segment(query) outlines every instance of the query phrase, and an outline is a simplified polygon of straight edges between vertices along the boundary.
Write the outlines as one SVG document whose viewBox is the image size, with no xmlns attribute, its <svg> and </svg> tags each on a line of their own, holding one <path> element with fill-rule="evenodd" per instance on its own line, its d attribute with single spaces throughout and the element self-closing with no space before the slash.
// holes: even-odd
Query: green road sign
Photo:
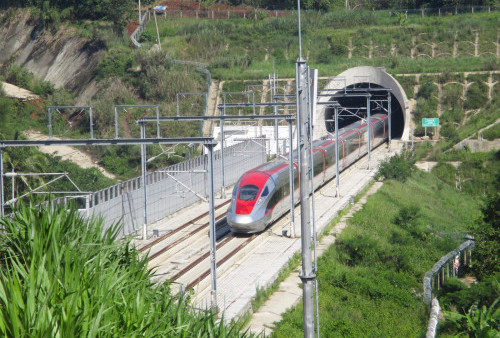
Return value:
<svg viewBox="0 0 500 338">
<path fill-rule="evenodd" d="M 439 126 L 439 118 L 423 118 L 422 121 L 422 127 L 435 127 Z"/>
</svg>

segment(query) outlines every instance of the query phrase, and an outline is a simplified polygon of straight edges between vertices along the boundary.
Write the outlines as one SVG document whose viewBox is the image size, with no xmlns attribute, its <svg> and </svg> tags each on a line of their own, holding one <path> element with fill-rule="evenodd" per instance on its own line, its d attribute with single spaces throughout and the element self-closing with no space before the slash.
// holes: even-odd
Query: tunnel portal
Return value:
<svg viewBox="0 0 500 338">
<path fill-rule="evenodd" d="M 410 116 L 408 99 L 402 87 L 390 74 L 386 73 L 384 69 L 370 66 L 362 66 L 349 69 L 330 80 L 321 93 L 319 101 L 324 104 L 319 105 L 314 118 L 315 134 L 319 136 L 327 136 L 335 131 L 334 108 L 325 105 L 326 101 L 335 101 L 339 103 L 339 128 L 367 117 L 367 94 L 370 94 L 370 109 L 371 115 L 379 113 L 388 113 L 388 92 L 390 93 L 392 126 L 391 130 L 393 138 L 397 139 L 408 140 Z"/>
<path fill-rule="evenodd" d="M 356 94 L 342 97 L 336 97 L 334 100 L 340 104 L 339 113 L 339 129 L 349 124 L 359 121 L 360 118 L 367 119 L 367 98 L 364 96 L 353 96 Z M 370 101 L 370 115 L 382 113 L 387 114 L 388 101 L 387 92 L 382 86 L 376 84 L 364 83 L 356 83 L 358 84 L 347 86 L 345 93 L 351 93 L 362 92 L 371 94 Z M 391 126 L 392 138 L 401 139 L 404 128 L 404 124 L 403 109 L 397 100 L 391 92 Z M 327 132 L 331 133 L 335 132 L 334 109 L 327 107 L 325 111 L 325 120 Z M 359 91 L 364 88 L 367 91 Z"/>
</svg>

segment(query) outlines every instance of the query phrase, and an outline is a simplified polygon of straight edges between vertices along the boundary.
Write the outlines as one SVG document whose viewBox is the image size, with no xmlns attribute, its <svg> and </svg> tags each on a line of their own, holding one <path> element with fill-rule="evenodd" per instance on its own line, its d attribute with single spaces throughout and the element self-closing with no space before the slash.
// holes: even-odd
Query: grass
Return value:
<svg viewBox="0 0 500 338">
<path fill-rule="evenodd" d="M 495 124 L 495 125 L 487 129 L 482 132 L 482 136 L 483 138 L 488 140 L 492 140 L 500 138 L 500 124 Z"/>
<path fill-rule="evenodd" d="M 73 209 L 48 206 L 22 205 L 11 219 L 0 219 L 0 225 L 4 228 L 0 241 L 0 335 L 9 337 L 32 336 L 68 337 L 81 336 L 126 337 L 138 336 L 187 337 L 237 337 L 244 336 L 234 324 L 225 326 L 222 321 L 217 321 L 216 314 L 210 311 L 196 311 L 189 306 L 189 298 L 177 299 L 171 296 L 168 284 L 155 285 L 150 281 L 151 273 L 147 267 L 147 258 L 140 255 L 128 242 L 122 243 L 117 241 L 118 225 L 103 234 L 101 221 L 96 220 L 86 221 Z"/>
<path fill-rule="evenodd" d="M 315 12 L 303 13 L 303 55 L 307 57 L 310 64 L 322 73 L 338 73 L 360 62 L 368 65 L 383 66 L 395 73 L 435 72 L 444 69 L 462 71 L 482 70 L 491 67 L 492 62 L 498 66 L 497 60 L 489 54 L 481 54 L 481 57 L 472 57 L 470 51 L 472 47 L 463 41 L 475 42 L 476 29 L 480 35 L 480 46 L 495 43 L 496 26 L 495 21 L 498 13 L 486 13 L 439 18 L 431 17 L 426 18 L 410 17 L 405 26 L 400 26 L 397 19 L 389 17 L 387 13 L 351 12 L 339 12 L 320 15 Z M 296 18 L 291 17 L 257 20 L 234 19 L 222 20 L 170 19 L 168 21 L 160 19 L 158 23 L 162 48 L 169 51 L 173 57 L 201 61 L 208 63 L 215 78 L 226 79 L 250 79 L 265 78 L 272 70 L 273 65 L 280 65 L 280 76 L 285 77 L 293 77 L 293 63 L 298 56 L 298 47 L 296 25 Z M 454 38 L 455 31 L 459 32 L 459 51 L 456 58 L 450 58 L 454 43 L 445 44 Z M 156 42 L 155 24 L 151 20 L 145 32 L 151 43 Z M 430 59 L 417 54 L 431 54 L 429 43 L 436 41 L 436 58 Z M 412 37 L 416 37 L 416 59 L 410 59 L 410 49 Z M 349 37 L 353 42 L 353 59 L 348 59 Z M 369 45 L 373 45 L 373 59 L 368 59 Z M 395 47 L 396 55 L 391 55 L 391 46 Z M 465 21 L 470 29 L 464 29 L 462 25 Z"/>
<path fill-rule="evenodd" d="M 427 321 L 427 310 L 421 299 L 421 282 L 424 274 L 442 255 L 455 247 L 460 241 L 460 237 L 476 219 L 479 213 L 477 201 L 467 195 L 459 193 L 430 174 L 418 172 L 404 184 L 388 179 L 377 193 L 369 198 L 363 209 L 355 214 L 349 225 L 339 237 L 336 244 L 331 247 L 319 259 L 318 281 L 320 288 L 320 302 L 321 336 L 343 336 L 417 337 L 424 334 Z M 285 314 L 272 336 L 279 337 L 300 336 L 302 331 L 302 306 L 300 305 Z M 408 224 L 399 222 L 396 216 L 409 206 L 416 207 L 417 217 Z"/>
</svg>

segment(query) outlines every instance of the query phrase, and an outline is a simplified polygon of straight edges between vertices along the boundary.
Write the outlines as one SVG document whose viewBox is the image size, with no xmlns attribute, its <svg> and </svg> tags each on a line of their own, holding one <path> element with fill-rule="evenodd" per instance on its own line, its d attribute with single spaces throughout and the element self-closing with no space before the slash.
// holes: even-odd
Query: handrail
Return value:
<svg viewBox="0 0 500 338">
<path fill-rule="evenodd" d="M 439 284 L 442 278 L 444 281 L 444 276 L 440 279 L 440 273 L 444 271 L 441 269 L 456 257 L 456 256 L 460 256 L 465 250 L 472 249 L 475 245 L 474 239 L 470 236 L 468 236 L 468 240 L 462 243 L 461 245 L 444 256 L 437 262 L 435 264 L 431 270 L 427 271 L 424 277 L 423 285 L 424 289 L 424 295 L 423 299 L 425 304 L 430 305 L 432 300 L 432 282 L 435 276 L 438 276 L 436 282 L 439 289 Z"/>
<path fill-rule="evenodd" d="M 437 277 L 435 283 L 439 289 L 440 282 L 443 283 L 445 278 L 443 267 L 447 268 L 450 263 L 454 261 L 457 256 L 461 259 L 463 254 L 463 260 L 466 265 L 467 261 L 467 250 L 469 250 L 469 265 L 471 262 L 471 250 L 475 245 L 474 238 L 468 235 L 464 238 L 468 239 L 458 247 L 442 257 L 439 261 L 435 263 L 432 269 L 426 272 L 423 282 L 424 291 L 423 302 L 431 307 L 430 317 L 426 334 L 426 338 L 433 338 L 435 337 L 438 320 L 437 320 L 440 310 L 439 300 L 434 296 L 433 298 L 432 285 L 433 280 Z M 456 270 L 454 266 L 452 266 L 452 276 L 456 275 Z"/>
</svg>

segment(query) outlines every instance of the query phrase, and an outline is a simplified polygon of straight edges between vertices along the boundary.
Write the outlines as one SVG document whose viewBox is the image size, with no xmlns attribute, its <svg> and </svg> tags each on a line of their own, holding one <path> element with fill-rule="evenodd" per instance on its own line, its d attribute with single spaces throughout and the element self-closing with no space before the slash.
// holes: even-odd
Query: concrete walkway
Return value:
<svg viewBox="0 0 500 338">
<path fill-rule="evenodd" d="M 248 326 L 249 331 L 253 333 L 267 335 L 275 328 L 274 323 L 279 322 L 282 318 L 281 314 L 301 301 L 302 295 L 301 281 L 299 275 L 301 267 L 299 266 L 296 270 L 291 273 L 290 276 L 280 283 L 279 288 L 264 304 L 258 311 L 254 313 Z M 340 220 L 328 234 L 324 236 L 318 246 L 317 251 L 318 256 L 322 255 L 335 241 L 337 235 L 341 233 L 346 226 L 348 221 L 357 211 L 361 209 L 366 202 L 368 197 L 376 192 L 382 186 L 382 182 L 375 182 L 359 201 L 351 208 L 347 214 L 343 216 Z"/>
</svg>

